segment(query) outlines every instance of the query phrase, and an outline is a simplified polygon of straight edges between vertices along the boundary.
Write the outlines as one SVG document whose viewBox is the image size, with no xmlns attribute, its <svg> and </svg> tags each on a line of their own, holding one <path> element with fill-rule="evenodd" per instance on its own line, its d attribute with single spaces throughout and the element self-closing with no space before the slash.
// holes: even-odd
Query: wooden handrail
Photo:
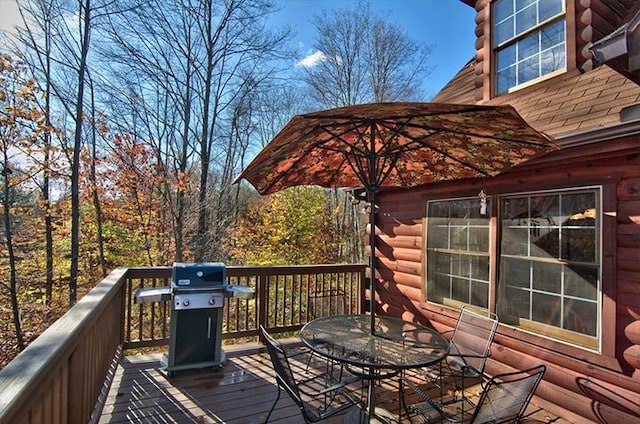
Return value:
<svg viewBox="0 0 640 424">
<path fill-rule="evenodd" d="M 54 323 L 20 354 L 0 371 L 0 424 L 17 422 L 26 423 L 46 422 L 50 423 L 93 422 L 98 419 L 104 394 L 110 385 L 114 367 L 122 353 L 123 349 L 168 344 L 170 311 L 166 303 L 136 305 L 133 298 L 137 288 L 169 285 L 172 267 L 150 267 L 145 268 L 119 268 L 113 271 L 64 315 Z M 254 300 L 226 299 L 223 332 L 223 338 L 256 337 L 260 323 L 271 332 L 297 331 L 309 318 L 308 307 L 309 292 L 339 289 L 347 294 L 347 312 L 359 313 L 364 302 L 365 264 L 350 265 L 285 266 L 267 267 L 227 267 L 227 277 L 229 283 L 251 285 L 258 294 Z"/>
<path fill-rule="evenodd" d="M 309 319 L 309 294 L 330 289 L 340 289 L 346 295 L 346 313 L 360 313 L 364 304 L 364 282 L 366 266 L 362 263 L 333 265 L 262 266 L 230 266 L 226 268 L 228 283 L 247 285 L 253 288 L 257 294 L 255 300 L 226 299 L 222 337 L 226 340 L 248 337 L 257 337 L 259 325 L 264 325 L 272 334 L 299 330 Z M 156 267 L 152 268 L 130 268 L 127 277 L 127 294 L 125 310 L 125 330 L 124 349 L 168 345 L 169 336 L 170 305 L 163 302 L 137 305 L 133 297 L 137 289 L 151 287 L 170 285 L 171 267 Z"/>
<path fill-rule="evenodd" d="M 0 423 L 31 422 L 45 421 L 51 423 L 87 422 L 91 416 L 96 402 L 105 383 L 105 378 L 122 342 L 122 309 L 124 297 L 123 289 L 127 270 L 121 267 L 115 270 L 87 294 L 71 309 L 55 322 L 12 361 L 0 371 Z"/>
</svg>

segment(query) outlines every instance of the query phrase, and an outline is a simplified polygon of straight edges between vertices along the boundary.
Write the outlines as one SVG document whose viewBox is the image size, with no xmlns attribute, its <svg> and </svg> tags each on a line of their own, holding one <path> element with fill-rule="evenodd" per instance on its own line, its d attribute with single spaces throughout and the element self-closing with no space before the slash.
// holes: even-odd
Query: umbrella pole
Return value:
<svg viewBox="0 0 640 424">
<path fill-rule="evenodd" d="M 375 189 L 367 189 L 367 195 L 370 209 L 369 210 L 369 223 L 370 231 L 369 235 L 370 253 L 369 261 L 370 273 L 370 299 L 369 304 L 370 308 L 370 331 L 373 336 L 375 333 L 375 328 L 376 282 L 375 263 L 376 259 L 375 252 L 375 203 L 376 193 Z"/>
</svg>

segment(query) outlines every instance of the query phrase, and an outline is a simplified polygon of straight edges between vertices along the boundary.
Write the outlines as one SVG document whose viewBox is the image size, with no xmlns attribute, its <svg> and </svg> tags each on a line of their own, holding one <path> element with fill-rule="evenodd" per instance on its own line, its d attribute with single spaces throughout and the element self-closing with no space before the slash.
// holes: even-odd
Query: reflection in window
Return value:
<svg viewBox="0 0 640 424">
<path fill-rule="evenodd" d="M 488 307 L 489 282 L 489 215 L 480 215 L 480 200 L 476 198 L 428 202 L 427 208 L 427 300 L 434 302 L 451 305 L 470 304 L 486 308 Z M 486 210 L 491 210 L 490 201 Z"/>
<path fill-rule="evenodd" d="M 598 200 L 599 190 L 593 189 L 568 192 L 537 194 L 503 197 L 501 203 L 502 231 L 500 265 L 497 300 L 497 312 L 501 320 L 519 326 L 530 327 L 554 337 L 561 337 L 565 335 L 552 329 L 565 330 L 578 334 L 572 341 L 591 347 L 596 347 L 598 332 L 598 302 L 600 266 Z M 542 330 L 536 323 L 545 325 Z"/>
<path fill-rule="evenodd" d="M 564 15 L 564 0 L 497 0 L 493 5 L 493 45 L 495 56 L 496 93 L 503 93 L 514 87 L 525 83 L 566 67 L 566 33 Z"/>
</svg>

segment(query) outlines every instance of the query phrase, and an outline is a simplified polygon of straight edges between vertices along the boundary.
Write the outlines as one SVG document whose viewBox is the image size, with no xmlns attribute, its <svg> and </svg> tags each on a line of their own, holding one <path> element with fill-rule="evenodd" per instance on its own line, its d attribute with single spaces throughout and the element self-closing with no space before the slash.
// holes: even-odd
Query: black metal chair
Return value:
<svg viewBox="0 0 640 424">
<path fill-rule="evenodd" d="M 447 421 L 457 423 L 471 423 L 475 424 L 492 423 L 516 423 L 521 422 L 527 408 L 546 370 L 544 364 L 530 369 L 497 375 L 492 378 L 486 383 L 478 401 L 471 409 L 465 408 L 465 402 L 471 402 L 467 399 L 460 399 L 456 402 L 450 402 L 440 403 L 433 400 L 417 385 L 409 380 L 404 381 L 419 397 L 422 401 L 406 406 L 406 410 L 413 417 L 420 416 L 426 423 Z"/>
<path fill-rule="evenodd" d="M 483 381 L 485 364 L 490 354 L 490 348 L 494 338 L 498 323 L 498 317 L 494 314 L 487 311 L 485 316 L 475 312 L 469 307 L 465 306 L 461 310 L 449 342 L 449 351 L 446 358 L 438 364 L 425 370 L 423 375 L 440 387 L 442 396 L 445 385 L 450 384 L 455 393 L 459 393 L 464 398 L 465 379 L 471 379 Z"/>
<path fill-rule="evenodd" d="M 275 371 L 275 376 L 278 386 L 278 395 L 265 420 L 266 424 L 280 398 L 281 391 L 285 391 L 292 399 L 300 410 L 305 422 L 316 422 L 344 412 L 351 408 L 358 407 L 363 411 L 364 407 L 360 399 L 356 396 L 354 390 L 361 378 L 357 376 L 348 376 L 340 369 L 337 376 L 332 367 L 325 368 L 324 371 L 308 370 L 301 373 L 294 373 L 290 358 L 281 343 L 274 339 L 264 328 L 260 326 L 261 333 Z M 301 365 L 307 360 L 301 358 Z"/>
</svg>

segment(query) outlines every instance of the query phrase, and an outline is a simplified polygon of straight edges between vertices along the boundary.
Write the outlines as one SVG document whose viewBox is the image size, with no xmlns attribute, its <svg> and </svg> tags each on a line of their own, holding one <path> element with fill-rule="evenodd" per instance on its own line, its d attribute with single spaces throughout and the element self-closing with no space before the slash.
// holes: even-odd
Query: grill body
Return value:
<svg viewBox="0 0 640 424">
<path fill-rule="evenodd" d="M 226 271 L 224 263 L 174 263 L 170 287 L 143 288 L 136 291 L 135 300 L 139 303 L 157 302 L 171 300 L 171 310 L 169 349 L 163 356 L 162 365 L 170 377 L 176 371 L 196 368 L 219 367 L 225 359 L 222 347 L 222 332 L 223 310 L 225 297 L 235 297 L 243 299 L 253 298 L 256 294 L 250 287 L 226 284 Z"/>
<path fill-rule="evenodd" d="M 225 358 L 221 345 L 222 327 L 222 316 L 226 278 L 225 266 L 221 263 L 175 263 L 172 270 L 171 287 L 172 295 L 171 304 L 170 339 L 168 352 L 163 360 L 165 369 L 170 372 L 187 369 L 219 366 Z"/>
</svg>

